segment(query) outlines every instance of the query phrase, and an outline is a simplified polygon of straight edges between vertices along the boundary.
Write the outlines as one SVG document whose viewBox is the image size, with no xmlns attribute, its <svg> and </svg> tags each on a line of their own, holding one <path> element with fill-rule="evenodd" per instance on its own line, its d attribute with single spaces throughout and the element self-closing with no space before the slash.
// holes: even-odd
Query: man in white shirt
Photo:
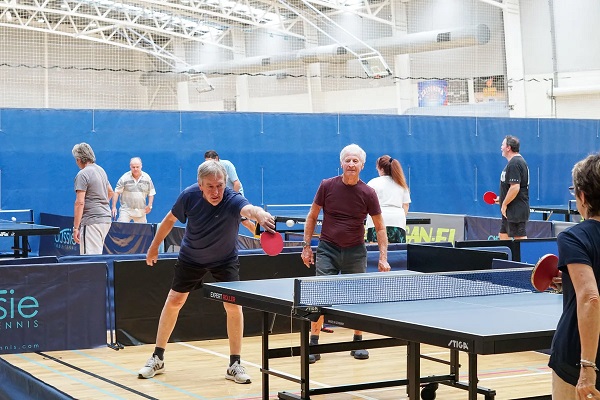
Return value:
<svg viewBox="0 0 600 400">
<path fill-rule="evenodd" d="M 128 222 L 147 223 L 146 215 L 151 212 L 154 199 L 156 192 L 151 177 L 146 173 L 142 171 L 142 162 L 140 157 L 133 157 L 130 161 L 130 170 L 121 176 L 116 186 L 113 197 L 112 216 L 116 219 L 117 211 L 116 205 L 120 195 L 121 197 L 121 202 L 120 204 L 118 222 Z"/>
</svg>

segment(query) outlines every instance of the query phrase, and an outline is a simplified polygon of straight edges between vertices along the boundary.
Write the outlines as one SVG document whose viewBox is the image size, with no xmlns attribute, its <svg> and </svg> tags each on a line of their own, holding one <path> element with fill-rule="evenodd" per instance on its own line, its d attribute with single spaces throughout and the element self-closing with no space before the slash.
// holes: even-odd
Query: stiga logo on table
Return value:
<svg viewBox="0 0 600 400">
<path fill-rule="evenodd" d="M 69 250 L 76 250 L 76 244 L 73 236 L 73 232 L 72 228 L 65 228 L 60 231 L 59 234 L 54 236 L 55 247 L 57 248 Z"/>
<path fill-rule="evenodd" d="M 39 313 L 39 302 L 34 296 L 25 296 L 21 297 L 15 294 L 15 289 L 0 289 L 0 330 L 25 329 L 38 328 L 39 322 L 34 317 Z"/>
</svg>

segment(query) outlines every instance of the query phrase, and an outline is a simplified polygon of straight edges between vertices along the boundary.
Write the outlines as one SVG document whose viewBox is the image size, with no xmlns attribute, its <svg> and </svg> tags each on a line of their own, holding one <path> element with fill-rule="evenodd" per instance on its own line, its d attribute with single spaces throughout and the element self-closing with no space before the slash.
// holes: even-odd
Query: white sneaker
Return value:
<svg viewBox="0 0 600 400">
<path fill-rule="evenodd" d="M 147 362 L 145 366 L 139 370 L 138 374 L 138 378 L 142 378 L 147 379 L 151 378 L 158 374 L 164 373 L 165 371 L 164 361 L 159 359 L 158 355 L 153 355 Z"/>
<path fill-rule="evenodd" d="M 236 361 L 235 363 L 228 368 L 225 376 L 227 380 L 232 380 L 236 383 L 241 384 L 246 384 L 251 383 L 251 378 L 246 372 L 244 367 L 242 366 Z"/>
</svg>

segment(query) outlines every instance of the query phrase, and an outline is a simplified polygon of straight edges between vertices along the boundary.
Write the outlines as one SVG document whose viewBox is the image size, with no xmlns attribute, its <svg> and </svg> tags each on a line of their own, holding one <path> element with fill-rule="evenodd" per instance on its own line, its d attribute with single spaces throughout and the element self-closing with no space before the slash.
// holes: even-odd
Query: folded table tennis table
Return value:
<svg viewBox="0 0 600 400">
<path fill-rule="evenodd" d="M 484 355 L 548 349 L 562 310 L 562 294 L 533 292 L 530 286 L 531 267 L 507 270 L 475 271 L 446 274 L 418 274 L 406 271 L 347 275 L 335 277 L 314 277 L 214 283 L 204 284 L 205 297 L 263 311 L 262 398 L 269 398 L 269 374 L 300 383 L 300 395 L 280 391 L 279 399 L 309 399 L 311 395 L 352 391 L 390 386 L 407 386 L 408 398 L 414 400 L 419 399 L 420 385 L 439 383 L 467 390 L 469 400 L 476 400 L 478 393 L 484 394 L 486 400 L 495 399 L 495 390 L 478 387 L 477 368 L 477 355 Z M 309 388 L 309 354 L 387 346 L 408 345 L 407 378 L 403 379 L 321 388 Z M 370 341 L 330 344 L 310 345 L 310 321 L 315 319 L 324 314 L 326 324 L 356 329 L 389 337 Z M 269 318 L 271 314 L 290 316 L 301 321 L 299 348 L 269 349 Z M 436 345 L 450 350 L 449 374 L 421 377 L 420 358 L 429 358 L 420 354 L 420 344 Z M 294 377 L 269 369 L 269 359 L 299 354 L 301 365 L 301 377 Z M 459 352 L 468 353 L 468 382 L 459 381 Z M 410 300 L 414 291 L 421 291 L 425 287 L 429 287 L 414 300 Z M 520 283 L 506 283 L 504 279 L 509 274 Z M 358 278 L 355 288 L 347 288 Z M 313 286 L 303 292 L 303 285 Z M 449 291 L 452 297 L 439 293 Z"/>
</svg>

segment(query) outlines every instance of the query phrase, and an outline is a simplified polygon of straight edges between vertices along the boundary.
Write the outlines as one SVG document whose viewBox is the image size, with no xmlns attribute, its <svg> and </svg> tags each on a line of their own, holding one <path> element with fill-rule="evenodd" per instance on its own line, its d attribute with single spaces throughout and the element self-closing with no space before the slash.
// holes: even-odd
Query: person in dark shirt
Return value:
<svg viewBox="0 0 600 400">
<path fill-rule="evenodd" d="M 380 271 L 391 271 L 387 259 L 387 234 L 376 192 L 359 178 L 366 161 L 366 152 L 355 143 L 342 148 L 340 156 L 342 175 L 323 180 L 318 189 L 306 219 L 304 234 L 303 248 L 301 256 L 304 264 L 308 267 L 315 262 L 310 244 L 319 213 L 323 210 L 323 219 L 320 238 L 316 254 L 316 275 L 331 275 L 361 273 L 366 272 L 367 262 L 367 252 L 364 239 L 365 233 L 364 221 L 367 215 L 371 215 L 378 239 L 379 257 L 378 267 Z M 311 344 L 318 344 L 319 335 L 324 319 L 322 315 L 318 321 L 311 324 Z M 355 359 L 366 359 L 370 356 L 367 350 L 355 350 L 350 353 Z M 311 354 L 308 362 L 313 363 L 321 358 L 320 354 Z M 354 331 L 354 341 L 362 340 L 362 331 Z"/>
<path fill-rule="evenodd" d="M 559 268 L 562 272 L 563 310 L 553 339 L 549 366 L 553 369 L 552 382 L 552 398 L 561 400 L 590 399 L 600 399 L 597 363 L 600 359 L 599 345 L 600 331 L 600 298 L 599 291 L 600 269 L 600 154 L 591 155 L 575 164 L 572 172 L 573 184 L 572 190 L 575 196 L 577 208 L 584 220 L 557 235 Z"/>
<path fill-rule="evenodd" d="M 526 162 L 519 152 L 520 150 L 520 143 L 518 138 L 509 135 L 504 138 L 501 146 L 502 156 L 506 158 L 508 162 L 502 172 L 500 180 L 500 192 L 498 201 L 501 207 L 502 222 L 499 237 L 500 240 L 506 240 L 510 237 L 517 239 L 523 239 L 527 238 L 526 229 L 526 224 L 529 219 L 530 208 L 529 203 L 529 170 Z"/>
<path fill-rule="evenodd" d="M 188 187 L 181 193 L 172 208 L 162 221 L 147 253 L 146 261 L 149 266 L 153 266 L 158 260 L 158 248 L 178 220 L 186 225 L 185 231 L 177 261 L 175 265 L 173 283 L 160 316 L 155 351 L 137 376 L 141 378 L 150 378 L 165 371 L 164 360 L 164 352 L 170 336 L 175 326 L 179 312 L 191 291 L 201 288 L 203 277 L 209 272 L 217 282 L 239 280 L 239 264 L 236 244 L 240 217 L 245 217 L 256 221 L 269 232 L 274 232 L 275 225 L 274 218 L 260 207 L 253 206 L 240 194 L 226 187 L 227 174 L 223 166 L 217 161 L 209 160 L 201 164 L 198 169 L 198 183 Z M 225 377 L 237 383 L 251 383 L 251 379 L 241 364 L 241 352 L 243 332 L 243 315 L 241 306 L 225 302 L 224 307 L 227 314 L 227 329 L 230 347 L 230 362 Z"/>
</svg>

